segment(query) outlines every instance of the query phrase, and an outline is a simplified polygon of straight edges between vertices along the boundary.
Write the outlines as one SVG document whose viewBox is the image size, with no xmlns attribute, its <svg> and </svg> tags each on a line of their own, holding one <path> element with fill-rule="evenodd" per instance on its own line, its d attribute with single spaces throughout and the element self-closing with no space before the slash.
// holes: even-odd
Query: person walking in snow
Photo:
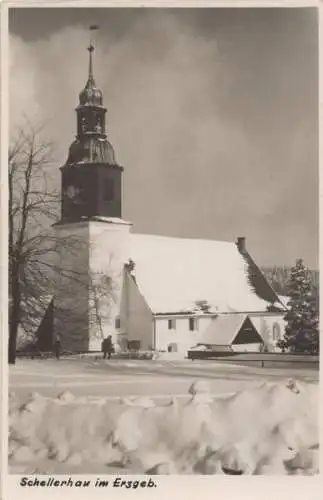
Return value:
<svg viewBox="0 0 323 500">
<path fill-rule="evenodd" d="M 108 359 L 111 359 L 111 355 L 113 351 L 113 348 L 112 337 L 110 334 L 108 337 L 104 339 L 102 343 L 103 359 L 106 359 L 107 354 L 108 355 Z"/>
<path fill-rule="evenodd" d="M 104 338 L 101 344 L 101 350 L 103 354 L 103 359 L 106 359 L 107 350 L 106 347 L 107 347 L 106 338 Z"/>
<path fill-rule="evenodd" d="M 54 348 L 55 346 L 55 356 L 58 361 L 60 358 L 61 349 L 61 345 L 59 337 L 57 337 L 55 343 Z"/>
</svg>

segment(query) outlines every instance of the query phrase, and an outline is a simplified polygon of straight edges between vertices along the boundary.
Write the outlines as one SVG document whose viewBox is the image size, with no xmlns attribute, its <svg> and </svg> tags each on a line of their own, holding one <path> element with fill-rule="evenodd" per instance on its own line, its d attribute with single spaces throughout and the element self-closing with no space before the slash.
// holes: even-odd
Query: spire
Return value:
<svg viewBox="0 0 323 500">
<path fill-rule="evenodd" d="M 90 43 L 87 49 L 89 53 L 89 58 L 88 77 L 87 82 L 84 89 L 79 96 L 81 105 L 97 105 L 102 106 L 103 96 L 102 98 L 102 93 L 96 86 L 93 73 L 93 53 L 95 49 L 91 34 L 93 30 L 98 30 L 98 25 L 93 25 L 89 27 L 90 33 Z"/>
<path fill-rule="evenodd" d="M 96 25 L 92 25 L 89 27 L 90 35 L 90 41 L 89 46 L 87 49 L 89 53 L 89 72 L 88 81 L 94 82 L 93 83 L 95 87 L 95 83 L 93 73 L 93 59 L 92 55 L 95 49 L 95 48 L 92 36 L 92 32 L 98 30 L 100 26 Z"/>
<path fill-rule="evenodd" d="M 93 53 L 95 49 L 95 48 L 91 41 L 90 44 L 88 48 L 87 49 L 89 52 L 89 68 L 88 83 L 93 82 L 94 87 L 95 85 L 95 83 L 93 75 L 93 68 L 92 53 Z"/>
<path fill-rule="evenodd" d="M 79 104 L 76 108 L 77 120 L 77 131 L 75 140 L 70 147 L 66 165 L 74 165 L 80 163 L 102 163 L 110 165 L 116 165 L 113 147 L 107 138 L 106 129 L 106 114 L 107 110 L 103 105 L 103 98 L 101 90 L 96 85 L 93 73 L 93 53 L 95 49 L 94 44 L 90 36 L 90 42 L 87 50 L 89 54 L 87 83 L 79 95 Z M 91 26 L 90 31 L 98 28 L 95 26 Z"/>
</svg>

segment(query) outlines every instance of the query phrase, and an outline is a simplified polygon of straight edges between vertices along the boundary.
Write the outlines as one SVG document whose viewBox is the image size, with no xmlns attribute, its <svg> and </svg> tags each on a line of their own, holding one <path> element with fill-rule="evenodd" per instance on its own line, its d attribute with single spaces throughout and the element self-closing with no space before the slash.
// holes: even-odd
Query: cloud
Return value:
<svg viewBox="0 0 323 500">
<path fill-rule="evenodd" d="M 243 233 L 254 238 L 263 257 L 270 260 L 270 248 L 260 249 L 265 238 L 270 243 L 273 234 L 284 234 L 284 229 L 295 245 L 308 230 L 306 226 L 315 218 L 315 175 L 309 176 L 308 187 L 310 203 L 304 199 L 304 232 L 299 226 L 294 236 L 289 233 L 291 210 L 286 218 L 286 203 L 291 206 L 302 191 L 304 159 L 312 155 L 309 163 L 313 164 L 311 136 L 316 133 L 312 115 L 305 118 L 307 98 L 299 99 L 308 91 L 305 80 L 296 80 L 301 71 L 295 58 L 289 72 L 287 68 L 288 55 L 298 50 L 278 36 L 280 47 L 275 46 L 275 39 L 269 29 L 265 36 L 272 36 L 272 51 L 266 40 L 266 59 L 261 58 L 261 46 L 257 44 L 255 27 L 252 39 L 240 28 L 227 39 L 224 30 L 206 35 L 177 16 L 164 12 L 157 15 L 136 16 L 119 37 L 104 28 L 98 31 L 94 64 L 96 82 L 103 92 L 107 112 L 107 132 L 116 152 L 117 160 L 124 165 L 124 217 L 133 220 L 138 231 L 227 239 Z M 76 116 L 73 110 L 78 103 L 78 94 L 85 85 L 88 65 L 86 47 L 88 33 L 83 25 L 66 27 L 36 41 L 26 42 L 13 34 L 10 40 L 11 70 L 10 118 L 12 128 L 24 114 L 33 120 L 45 123 L 47 132 L 55 141 L 57 162 L 55 183 L 59 182 L 59 166 L 63 164 L 76 130 Z M 284 243 L 280 247 L 282 261 L 294 258 L 292 250 L 284 254 Z"/>
<path fill-rule="evenodd" d="M 185 201 L 188 194 L 193 195 L 198 188 L 203 189 L 207 187 L 203 173 L 225 156 L 232 147 L 232 141 L 239 149 L 243 144 L 243 132 L 216 115 L 217 104 L 227 90 L 226 74 L 217 52 L 216 40 L 197 39 L 189 28 L 181 25 L 171 16 L 164 15 L 150 24 L 146 19 L 135 22 L 128 35 L 117 40 L 110 38 L 107 32 L 100 32 L 95 55 L 95 74 L 97 83 L 103 90 L 108 111 L 107 120 L 107 129 L 116 150 L 117 157 L 125 166 L 129 182 L 133 183 L 138 176 L 146 181 L 141 187 L 147 196 L 162 196 L 165 189 L 169 198 Z M 84 47 L 88 36 L 83 27 L 68 27 L 44 39 L 28 44 L 16 37 L 11 42 L 12 61 L 11 72 L 12 89 L 11 96 L 11 113 L 12 125 L 20 121 L 22 114 L 45 123 L 57 146 L 59 159 L 63 162 L 75 128 L 75 116 L 72 109 L 77 103 L 77 95 L 86 82 L 87 54 Z"/>
</svg>

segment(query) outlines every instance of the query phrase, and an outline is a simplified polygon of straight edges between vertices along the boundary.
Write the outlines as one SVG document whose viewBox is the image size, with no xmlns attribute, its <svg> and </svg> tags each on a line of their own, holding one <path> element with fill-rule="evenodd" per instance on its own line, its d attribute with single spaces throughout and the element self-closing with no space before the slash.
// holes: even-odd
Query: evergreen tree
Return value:
<svg viewBox="0 0 323 500">
<path fill-rule="evenodd" d="M 290 298 L 288 305 L 288 310 L 285 316 L 286 326 L 284 339 L 281 341 L 279 346 L 283 349 L 287 348 L 292 352 L 312 353 L 312 354 L 319 352 L 318 312 L 316 297 L 310 280 L 308 271 L 304 265 L 302 259 L 298 259 L 291 272 L 288 289 L 288 294 Z"/>
</svg>

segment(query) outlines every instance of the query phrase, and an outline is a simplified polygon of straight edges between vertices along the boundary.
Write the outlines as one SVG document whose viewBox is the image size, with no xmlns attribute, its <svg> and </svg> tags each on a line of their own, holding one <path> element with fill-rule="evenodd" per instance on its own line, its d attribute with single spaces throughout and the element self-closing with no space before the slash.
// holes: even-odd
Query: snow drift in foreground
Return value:
<svg viewBox="0 0 323 500">
<path fill-rule="evenodd" d="M 175 399 L 164 405 L 157 404 L 149 398 L 125 399 L 117 403 L 103 399 L 95 401 L 77 399 L 68 391 L 54 399 L 46 399 L 35 392 L 23 406 L 19 405 L 14 394 L 10 394 L 9 413 L 9 457 L 10 471 L 42 474 L 57 473 L 109 473 L 116 470 L 123 473 L 162 474 L 290 474 L 304 474 L 309 475 L 318 473 L 319 438 L 318 423 L 318 386 L 289 380 L 273 384 L 266 383 L 255 389 L 241 391 L 223 398 L 211 397 L 206 383 L 202 381 L 194 382 L 190 389 L 189 400 L 181 403 Z"/>
</svg>

